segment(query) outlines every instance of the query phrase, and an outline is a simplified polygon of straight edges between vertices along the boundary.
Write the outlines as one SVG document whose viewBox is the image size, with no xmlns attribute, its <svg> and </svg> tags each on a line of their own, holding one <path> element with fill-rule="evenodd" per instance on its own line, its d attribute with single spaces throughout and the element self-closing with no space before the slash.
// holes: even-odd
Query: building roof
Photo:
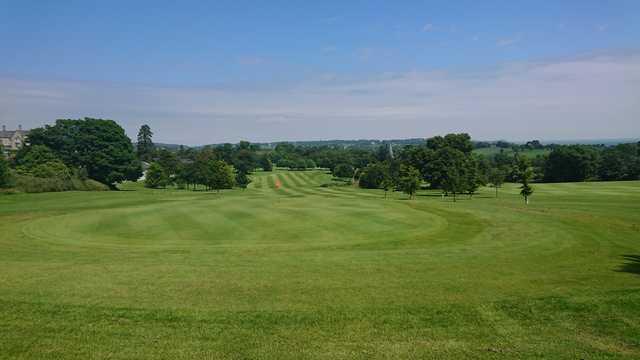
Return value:
<svg viewBox="0 0 640 360">
<path fill-rule="evenodd" d="M 29 132 L 28 131 L 22 130 L 0 130 L 0 138 L 11 138 L 17 133 L 20 135 L 25 135 Z"/>
</svg>

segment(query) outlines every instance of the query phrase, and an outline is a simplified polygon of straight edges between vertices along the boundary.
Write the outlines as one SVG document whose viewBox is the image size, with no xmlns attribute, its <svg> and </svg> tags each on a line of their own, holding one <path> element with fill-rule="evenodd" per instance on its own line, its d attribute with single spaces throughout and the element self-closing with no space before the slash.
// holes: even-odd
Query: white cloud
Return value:
<svg viewBox="0 0 640 360">
<path fill-rule="evenodd" d="M 0 122 L 9 126 L 38 126 L 59 118 L 90 116 L 118 119 L 132 137 L 142 123 L 149 123 L 155 131 L 157 141 L 197 144 L 246 139 L 253 141 L 335 138 L 380 138 L 423 137 L 454 131 L 466 131 L 478 139 L 506 138 L 515 140 L 564 138 L 627 137 L 640 135 L 640 54 L 607 54 L 548 62 L 510 64 L 495 70 L 472 73 L 418 72 L 387 74 L 359 80 L 348 80 L 335 76 L 276 90 L 253 90 L 164 88 L 68 82 L 49 82 L 0 79 Z"/>
</svg>

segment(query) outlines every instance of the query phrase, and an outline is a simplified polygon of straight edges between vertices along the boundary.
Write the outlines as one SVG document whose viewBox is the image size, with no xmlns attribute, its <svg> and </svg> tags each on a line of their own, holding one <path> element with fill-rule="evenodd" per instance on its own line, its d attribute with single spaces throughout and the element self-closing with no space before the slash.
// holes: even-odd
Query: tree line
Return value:
<svg viewBox="0 0 640 360">
<path fill-rule="evenodd" d="M 535 140 L 520 145 L 504 142 L 495 143 L 475 142 L 465 133 L 431 137 L 420 142 L 413 139 L 402 146 L 393 146 L 388 142 L 378 142 L 375 147 L 347 146 L 343 143 L 316 146 L 279 143 L 270 148 L 244 141 L 238 143 L 194 148 L 182 146 L 170 149 L 154 145 L 152 129 L 147 125 L 141 126 L 135 145 L 115 121 L 89 118 L 56 120 L 55 124 L 31 130 L 25 146 L 9 158 L 0 155 L 0 186 L 6 187 L 18 176 L 43 179 L 92 179 L 113 188 L 121 181 L 136 181 L 145 172 L 145 187 L 160 188 L 171 185 L 185 189 L 221 190 L 235 187 L 246 188 L 251 181 L 251 173 L 257 169 L 269 172 L 276 166 L 293 170 L 325 168 L 337 178 L 367 188 L 404 191 L 411 197 L 422 187 L 440 190 L 455 200 L 461 194 L 472 196 L 480 186 L 493 185 L 498 197 L 498 190 L 504 182 L 521 182 L 522 196 L 528 199 L 533 190 L 531 184 L 537 182 L 561 182 L 603 180 L 635 180 L 640 178 L 640 143 L 631 143 L 612 146 L 576 145 L 561 145 L 545 146 Z M 502 150 L 490 155 L 480 155 L 476 149 L 495 145 Z M 526 150 L 548 149 L 548 154 L 533 157 L 526 155 Z"/>
</svg>

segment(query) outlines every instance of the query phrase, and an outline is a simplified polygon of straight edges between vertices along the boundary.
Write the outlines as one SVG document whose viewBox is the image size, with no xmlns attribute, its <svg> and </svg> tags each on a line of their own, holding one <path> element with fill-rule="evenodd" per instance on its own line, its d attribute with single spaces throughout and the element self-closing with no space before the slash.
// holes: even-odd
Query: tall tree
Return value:
<svg viewBox="0 0 640 360">
<path fill-rule="evenodd" d="M 127 180 L 137 180 L 142 174 L 140 163 L 135 155 L 131 141 L 126 135 L 123 129 L 115 121 L 89 118 L 75 120 L 70 119 L 62 120 L 57 120 L 54 126 L 47 126 L 29 131 L 28 140 L 31 146 L 40 145 L 48 146 L 68 167 L 85 168 L 89 177 L 115 188 L 115 183 Z"/>
<path fill-rule="evenodd" d="M 154 145 L 152 141 L 153 133 L 150 127 L 146 124 L 141 126 L 137 136 L 137 153 L 140 160 L 148 162 L 152 161 L 154 152 Z"/>
<path fill-rule="evenodd" d="M 457 194 L 462 193 L 468 188 L 467 185 L 469 180 L 467 167 L 469 166 L 468 157 L 461 151 L 452 147 L 447 146 L 436 151 L 432 167 L 435 173 L 433 179 L 435 178 L 440 188 L 446 192 L 452 194 L 455 203 Z"/>
</svg>

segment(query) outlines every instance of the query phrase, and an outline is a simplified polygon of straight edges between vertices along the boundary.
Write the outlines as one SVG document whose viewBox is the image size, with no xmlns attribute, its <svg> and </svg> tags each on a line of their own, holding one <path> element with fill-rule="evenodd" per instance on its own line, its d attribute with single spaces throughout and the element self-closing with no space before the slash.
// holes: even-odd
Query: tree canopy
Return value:
<svg viewBox="0 0 640 360">
<path fill-rule="evenodd" d="M 149 162 L 153 159 L 154 151 L 154 145 L 152 140 L 153 134 L 149 125 L 146 124 L 141 126 L 137 136 L 137 153 L 140 160 Z"/>
<path fill-rule="evenodd" d="M 127 180 L 135 180 L 141 176 L 141 166 L 134 153 L 132 143 L 123 130 L 115 121 L 89 118 L 75 120 L 69 119 L 59 120 L 52 126 L 48 125 L 44 127 L 31 130 L 28 136 L 28 140 L 31 146 L 42 145 L 47 146 L 60 159 L 68 166 L 86 169 L 88 176 L 93 179 L 113 187 L 115 183 Z"/>
</svg>

